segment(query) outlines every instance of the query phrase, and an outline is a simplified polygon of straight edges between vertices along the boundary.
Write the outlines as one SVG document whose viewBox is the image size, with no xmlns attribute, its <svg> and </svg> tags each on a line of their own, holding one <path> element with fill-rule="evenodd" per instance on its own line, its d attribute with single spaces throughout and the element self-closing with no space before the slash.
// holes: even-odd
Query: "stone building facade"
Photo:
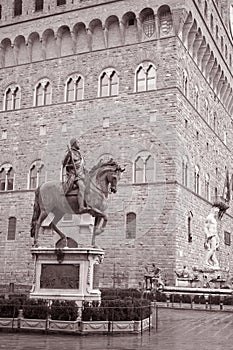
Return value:
<svg viewBox="0 0 233 350">
<path fill-rule="evenodd" d="M 111 156 L 127 168 L 118 186 L 118 193 L 110 195 L 108 213 L 109 221 L 105 232 L 97 238 L 97 244 L 106 250 L 105 259 L 100 272 L 101 285 L 107 287 L 137 287 L 142 283 L 145 265 L 154 263 L 162 269 L 164 279 L 169 283 L 174 283 L 174 271 L 185 265 L 190 269 L 195 265 L 203 264 L 205 254 L 203 224 L 213 202 L 223 192 L 227 170 L 231 180 L 233 157 L 233 40 L 230 23 L 231 0 L 169 0 L 165 3 L 161 0 L 34 0 L 1 1 L 0 63 L 0 116 L 1 120 L 0 151 L 0 283 L 2 290 L 14 285 L 16 290 L 22 290 L 32 284 L 33 262 L 30 251 L 33 242 L 30 236 L 30 224 L 36 186 L 44 181 L 61 178 L 61 163 L 71 137 L 77 137 L 88 169 L 99 159 Z M 231 206 L 219 225 L 220 245 L 218 256 L 221 267 L 228 268 L 233 274 L 231 235 L 233 228 L 233 212 Z M 64 218 L 60 226 L 68 235 L 84 242 L 88 231 L 85 219 L 73 216 Z M 50 244 L 59 238 L 56 233 L 45 233 L 40 236 L 40 245 Z"/>
</svg>

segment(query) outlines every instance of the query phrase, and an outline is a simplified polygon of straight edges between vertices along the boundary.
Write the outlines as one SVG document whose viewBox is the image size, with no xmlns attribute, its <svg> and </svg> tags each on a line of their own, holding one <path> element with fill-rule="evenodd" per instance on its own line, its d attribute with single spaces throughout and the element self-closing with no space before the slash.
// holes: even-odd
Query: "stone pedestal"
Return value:
<svg viewBox="0 0 233 350">
<path fill-rule="evenodd" d="M 68 248 L 63 248 L 58 249 L 50 248 L 32 248 L 31 251 L 34 257 L 34 277 L 32 289 L 30 293 L 30 298 L 56 299 L 65 300 L 75 300 L 80 307 L 83 301 L 87 301 L 100 300 L 101 294 L 100 289 L 93 289 L 94 271 L 94 265 L 102 262 L 104 256 L 104 252 L 102 249 L 92 248 Z"/>
<path fill-rule="evenodd" d="M 200 287 L 198 286 L 210 288 L 215 288 L 219 289 L 220 288 L 224 288 L 228 282 L 227 283 L 227 279 L 228 271 L 218 268 L 203 266 L 205 267 L 200 267 L 195 266 L 193 269 L 195 275 L 195 279 L 194 282 L 196 282 L 191 284 L 195 287 Z"/>
</svg>

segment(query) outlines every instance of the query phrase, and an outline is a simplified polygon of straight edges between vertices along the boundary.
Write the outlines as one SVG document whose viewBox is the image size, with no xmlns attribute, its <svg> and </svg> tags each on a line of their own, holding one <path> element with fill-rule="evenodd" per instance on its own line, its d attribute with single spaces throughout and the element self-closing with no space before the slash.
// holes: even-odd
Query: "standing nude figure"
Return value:
<svg viewBox="0 0 233 350">
<path fill-rule="evenodd" d="M 205 262 L 207 266 L 217 269 L 219 269 L 219 263 L 216 256 L 216 250 L 218 249 L 219 245 L 219 238 L 217 230 L 217 224 L 219 209 L 218 207 L 213 207 L 210 212 L 210 213 L 206 218 L 204 227 L 205 237 L 205 242 L 204 246 L 207 251 L 206 258 L 206 262 Z"/>
</svg>

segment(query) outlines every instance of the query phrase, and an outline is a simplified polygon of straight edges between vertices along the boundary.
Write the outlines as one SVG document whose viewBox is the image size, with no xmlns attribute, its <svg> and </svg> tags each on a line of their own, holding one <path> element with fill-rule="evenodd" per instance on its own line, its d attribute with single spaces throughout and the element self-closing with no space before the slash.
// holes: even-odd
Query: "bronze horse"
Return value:
<svg viewBox="0 0 233 350">
<path fill-rule="evenodd" d="M 95 217 L 94 230 L 93 229 L 92 245 L 95 245 L 95 236 L 102 233 L 107 223 L 107 217 L 105 213 L 107 207 L 106 202 L 109 193 L 116 193 L 117 189 L 117 183 L 121 174 L 126 169 L 122 169 L 115 161 L 111 159 L 106 162 L 101 161 L 89 171 L 85 171 L 85 200 L 87 208 L 85 212 Z M 33 214 L 31 224 L 31 237 L 34 237 L 34 244 L 37 245 L 39 230 L 43 222 L 47 217 L 49 213 L 52 213 L 52 220 L 49 226 L 59 234 L 61 238 L 65 238 L 65 236 L 56 226 L 65 213 L 78 214 L 84 214 L 79 212 L 79 204 L 77 198 L 77 192 L 73 191 L 65 196 L 64 192 L 63 183 L 58 181 L 49 181 L 38 187 L 35 192 L 35 198 Z"/>
</svg>

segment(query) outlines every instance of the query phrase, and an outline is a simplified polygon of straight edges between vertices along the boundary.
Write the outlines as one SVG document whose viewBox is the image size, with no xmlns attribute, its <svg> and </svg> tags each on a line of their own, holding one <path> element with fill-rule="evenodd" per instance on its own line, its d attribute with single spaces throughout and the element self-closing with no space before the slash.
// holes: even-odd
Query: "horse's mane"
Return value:
<svg viewBox="0 0 233 350">
<path fill-rule="evenodd" d="M 117 162 L 112 159 L 114 158 L 112 158 L 107 161 L 103 161 L 102 159 L 98 160 L 100 161 L 90 169 L 89 174 L 90 175 L 92 176 L 97 170 L 103 167 L 110 166 L 114 166 L 118 167 L 119 166 Z"/>
</svg>

